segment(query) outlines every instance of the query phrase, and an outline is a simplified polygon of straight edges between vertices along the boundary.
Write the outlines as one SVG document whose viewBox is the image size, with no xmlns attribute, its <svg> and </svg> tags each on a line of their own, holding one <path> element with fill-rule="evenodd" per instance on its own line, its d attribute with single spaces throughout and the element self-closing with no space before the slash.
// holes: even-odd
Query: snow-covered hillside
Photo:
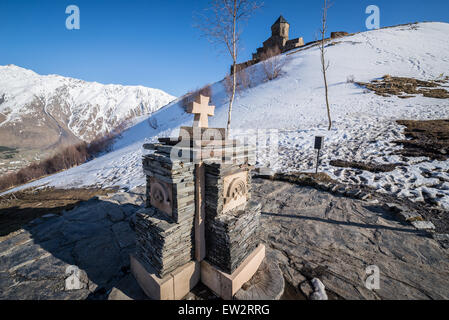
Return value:
<svg viewBox="0 0 449 320">
<path fill-rule="evenodd" d="M 334 124 L 332 131 L 328 132 L 318 47 L 312 47 L 283 57 L 287 61 L 281 77 L 272 81 L 264 81 L 261 65 L 251 66 L 252 88 L 239 93 L 233 111 L 233 136 L 240 138 L 258 136 L 262 142 L 267 134 L 259 129 L 275 129 L 271 134 L 278 133 L 278 153 L 266 154 L 260 142 L 258 158 L 259 165 L 272 167 L 277 170 L 313 170 L 316 155 L 313 149 L 314 135 L 326 136 L 325 145 L 322 155 L 322 169 L 334 178 L 347 183 L 365 183 L 383 191 L 422 201 L 423 192 L 434 196 L 441 205 L 449 209 L 449 185 L 436 177 L 442 177 L 449 181 L 449 161 L 440 162 L 427 159 L 415 159 L 407 166 L 400 167 L 389 173 L 372 173 L 349 169 L 343 169 L 330 166 L 329 161 L 337 159 L 392 163 L 400 162 L 400 157 L 390 154 L 399 148 L 391 141 L 404 138 L 402 128 L 394 121 L 400 119 L 436 119 L 449 118 L 449 101 L 418 96 L 410 99 L 401 99 L 397 97 L 381 97 L 346 80 L 353 76 L 356 81 L 368 82 L 386 75 L 410 77 L 426 80 L 435 79 L 443 73 L 449 74 L 449 23 L 421 23 L 417 25 L 395 27 L 366 32 L 334 40 L 327 48 L 327 57 L 330 62 L 328 74 L 331 107 Z M 126 188 L 132 188 L 145 183 L 141 167 L 142 145 L 145 141 L 153 141 L 159 136 L 175 135 L 180 125 L 191 125 L 193 117 L 185 113 L 177 100 L 153 114 L 160 126 L 155 130 L 144 120 L 126 132 L 115 146 L 115 151 L 91 162 L 63 173 L 35 182 L 31 185 L 49 185 L 66 188 L 95 185 L 104 187 L 117 185 Z M 223 85 L 220 81 L 212 86 L 214 103 L 217 107 L 214 117 L 210 121 L 210 127 L 226 127 L 227 108 Z M 422 175 L 423 171 L 432 172 L 432 177 Z"/>
</svg>

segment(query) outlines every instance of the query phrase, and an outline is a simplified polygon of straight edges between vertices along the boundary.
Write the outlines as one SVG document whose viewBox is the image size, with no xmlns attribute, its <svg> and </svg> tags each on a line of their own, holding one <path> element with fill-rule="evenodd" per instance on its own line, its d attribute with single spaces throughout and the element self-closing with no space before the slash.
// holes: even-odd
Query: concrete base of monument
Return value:
<svg viewBox="0 0 449 320">
<path fill-rule="evenodd" d="M 201 282 L 214 292 L 218 296 L 225 300 L 232 300 L 234 296 L 241 287 L 252 278 L 259 268 L 265 257 L 266 249 L 262 243 L 252 252 L 232 274 L 227 274 L 217 269 L 217 268 L 205 261 L 201 261 Z"/>
<path fill-rule="evenodd" d="M 200 263 L 193 261 L 177 269 L 162 279 L 158 277 L 144 266 L 134 255 L 130 255 L 131 267 L 131 273 L 133 274 L 139 285 L 148 297 L 154 300 L 181 300 L 199 283 L 201 274 L 200 269 Z"/>
</svg>

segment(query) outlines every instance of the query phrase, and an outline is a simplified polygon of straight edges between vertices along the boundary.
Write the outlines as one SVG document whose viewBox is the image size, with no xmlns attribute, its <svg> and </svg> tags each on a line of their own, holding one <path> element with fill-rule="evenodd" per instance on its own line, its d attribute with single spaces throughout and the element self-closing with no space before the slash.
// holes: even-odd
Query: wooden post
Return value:
<svg viewBox="0 0 449 320">
<path fill-rule="evenodd" d="M 323 146 L 323 140 L 324 138 L 320 136 L 316 136 L 315 139 L 315 149 L 319 151 L 317 153 L 316 170 L 316 174 L 318 173 L 319 165 L 320 156 L 320 152 Z"/>
</svg>

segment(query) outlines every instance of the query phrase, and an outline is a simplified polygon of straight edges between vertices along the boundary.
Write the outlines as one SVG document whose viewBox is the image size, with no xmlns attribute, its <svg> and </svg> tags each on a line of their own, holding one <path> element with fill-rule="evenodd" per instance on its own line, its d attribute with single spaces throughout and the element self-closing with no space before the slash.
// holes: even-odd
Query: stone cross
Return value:
<svg viewBox="0 0 449 320">
<path fill-rule="evenodd" d="M 205 179 L 204 164 L 201 162 L 195 165 L 195 191 L 196 195 L 195 199 L 196 203 L 195 210 L 196 211 L 195 218 L 195 259 L 200 262 L 206 257 L 205 236 L 205 205 L 204 201 L 205 197 Z M 194 101 L 189 104 L 186 111 L 195 115 L 193 127 L 202 128 L 208 128 L 208 117 L 214 115 L 215 106 L 209 105 L 210 99 L 209 97 L 199 94 Z"/>
<path fill-rule="evenodd" d="M 208 117 L 214 115 L 215 106 L 209 105 L 210 98 L 199 94 L 194 101 L 190 103 L 187 108 L 187 112 L 195 115 L 194 119 L 194 123 L 193 127 L 208 128 Z"/>
</svg>

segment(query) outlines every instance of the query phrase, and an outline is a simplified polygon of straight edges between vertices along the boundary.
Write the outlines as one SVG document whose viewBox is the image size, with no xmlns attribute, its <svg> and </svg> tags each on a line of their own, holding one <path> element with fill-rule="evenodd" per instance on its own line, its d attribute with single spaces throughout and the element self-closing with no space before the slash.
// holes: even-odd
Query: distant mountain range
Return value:
<svg viewBox="0 0 449 320">
<path fill-rule="evenodd" d="M 43 76 L 29 70 L 14 65 L 0 66 L 0 173 L 16 169 L 50 154 L 59 147 L 68 144 L 81 141 L 90 141 L 97 136 L 112 130 L 124 122 L 143 115 L 150 115 L 176 98 L 160 90 L 138 86 L 107 85 L 54 75 Z"/>
</svg>

